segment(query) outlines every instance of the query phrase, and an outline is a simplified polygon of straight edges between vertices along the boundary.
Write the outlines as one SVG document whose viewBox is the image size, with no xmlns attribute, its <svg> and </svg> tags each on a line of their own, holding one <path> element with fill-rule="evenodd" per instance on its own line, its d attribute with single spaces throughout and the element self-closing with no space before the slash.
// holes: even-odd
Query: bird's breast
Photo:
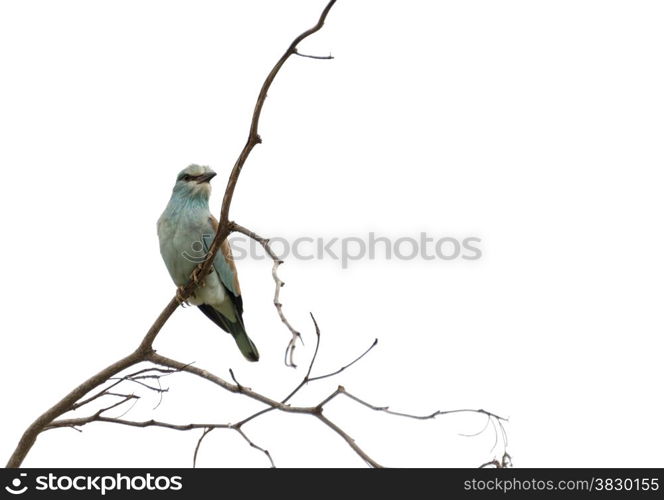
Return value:
<svg viewBox="0 0 664 500">
<path fill-rule="evenodd" d="M 183 286 L 188 282 L 195 267 L 204 261 L 207 253 L 203 237 L 209 237 L 210 230 L 207 217 L 199 217 L 192 214 L 183 213 L 175 217 L 162 217 L 158 224 L 158 232 L 161 255 L 174 282 L 178 286 Z M 205 279 L 205 286 L 197 289 L 189 301 L 192 305 L 207 304 L 215 305 L 223 303 L 226 299 L 226 293 L 213 267 L 211 272 Z"/>
</svg>

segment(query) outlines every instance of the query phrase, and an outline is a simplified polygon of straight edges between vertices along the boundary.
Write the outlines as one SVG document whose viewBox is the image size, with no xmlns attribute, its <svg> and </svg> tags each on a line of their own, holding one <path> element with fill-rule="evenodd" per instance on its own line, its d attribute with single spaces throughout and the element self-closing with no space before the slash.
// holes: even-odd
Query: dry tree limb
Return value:
<svg viewBox="0 0 664 500">
<path fill-rule="evenodd" d="M 229 216 L 231 203 L 241 171 L 249 155 L 255 146 L 262 142 L 258 129 L 259 122 L 263 106 L 267 97 L 268 91 L 278 73 L 284 64 L 297 50 L 299 43 L 322 28 L 331 9 L 337 0 L 330 0 L 323 10 L 316 25 L 302 33 L 294 39 L 267 76 L 260 90 L 253 114 L 248 138 L 246 143 L 235 163 L 230 175 L 223 198 L 218 230 L 212 243 L 206 259 L 198 276 L 205 276 L 211 266 L 214 255 L 222 243 L 230 233 L 231 227 Z M 190 295 L 192 290 L 188 290 Z"/>
<path fill-rule="evenodd" d="M 238 433 L 248 445 L 264 454 L 268 459 L 271 466 L 275 466 L 272 456 L 268 450 L 256 444 L 249 438 L 244 429 L 245 424 L 273 410 L 310 416 L 318 420 L 333 431 L 348 444 L 351 449 L 366 463 L 372 467 L 382 467 L 382 465 L 370 456 L 343 428 L 325 415 L 325 407 L 338 397 L 343 396 L 371 410 L 388 413 L 396 416 L 424 420 L 457 413 L 470 412 L 485 415 L 494 422 L 498 422 L 504 441 L 505 437 L 502 423 L 506 419 L 482 409 L 467 409 L 438 411 L 425 415 L 417 415 L 394 411 L 385 406 L 378 406 L 371 404 L 349 392 L 342 386 L 338 386 L 331 394 L 314 404 L 303 406 L 290 405 L 288 401 L 310 383 L 327 379 L 338 374 L 351 367 L 366 356 L 377 344 L 377 340 L 357 357 L 332 372 L 312 376 L 319 351 L 321 338 L 320 328 L 312 314 L 312 319 L 316 336 L 316 345 L 307 370 L 300 382 L 280 401 L 262 394 L 240 383 L 231 369 L 229 372 L 233 383 L 190 363 L 186 364 L 153 352 L 145 359 L 155 365 L 118 378 L 119 382 L 134 382 L 141 377 L 158 379 L 176 373 L 188 373 L 209 381 L 225 390 L 258 401 L 266 407 L 234 423 L 195 423 L 179 424 L 154 420 L 136 421 L 125 419 L 126 410 L 122 415 L 113 417 L 106 415 L 109 411 L 120 407 L 126 403 L 140 399 L 136 395 L 111 392 L 105 389 L 103 395 L 120 397 L 121 399 L 85 417 L 69 418 L 59 418 L 48 424 L 44 430 L 60 428 L 73 428 L 79 430 L 83 426 L 93 423 L 108 423 L 142 428 L 147 427 L 158 427 L 181 431 L 204 429 L 194 448 L 193 461 L 194 468 L 203 440 L 213 431 L 219 429 L 232 430 Z M 98 392 L 92 397 L 82 400 L 77 409 L 101 397 Z M 508 455 L 505 453 L 501 461 L 495 460 L 487 464 L 506 463 Z M 496 445 L 498 441 L 498 430 L 494 427 L 496 438 Z M 109 387 L 116 387 L 116 381 Z"/>
<path fill-rule="evenodd" d="M 48 426 L 46 430 L 64 427 L 69 427 L 73 426 L 80 427 L 87 424 L 95 422 L 104 422 L 135 427 L 161 427 L 176 430 L 184 431 L 197 429 L 220 428 L 228 429 L 232 428 L 231 424 L 198 424 L 194 423 L 188 424 L 176 424 L 158 421 L 152 419 L 145 421 L 132 421 L 120 418 L 110 417 L 95 414 L 87 417 L 57 420 Z"/>
<path fill-rule="evenodd" d="M 484 415 L 498 423 L 503 439 L 503 445 L 506 446 L 506 439 L 503 424 L 507 419 L 482 409 L 439 410 L 426 415 L 417 415 L 393 411 L 388 408 L 373 405 L 348 392 L 343 386 L 339 386 L 336 390 L 315 405 L 301 406 L 293 406 L 288 404 L 289 400 L 309 383 L 326 379 L 342 372 L 366 356 L 377 344 L 377 340 L 366 350 L 352 361 L 332 372 L 316 376 L 311 376 L 319 350 L 321 335 L 319 327 L 312 315 L 316 336 L 316 345 L 306 373 L 301 381 L 286 397 L 279 401 L 267 397 L 241 385 L 236 380 L 234 385 L 200 368 L 193 366 L 182 366 L 176 361 L 155 353 L 149 358 L 155 364 L 187 372 L 209 381 L 228 391 L 246 396 L 268 406 L 232 424 L 231 428 L 240 429 L 249 422 L 273 410 L 308 415 L 316 418 L 336 433 L 369 465 L 376 468 L 383 467 L 360 447 L 352 437 L 338 425 L 324 415 L 324 407 L 337 397 L 342 395 L 373 411 L 385 412 L 392 415 L 420 420 L 427 420 L 442 416 L 460 413 L 474 413 Z M 198 441 L 195 452 L 196 455 L 204 438 L 214 429 L 208 428 Z M 498 435 L 496 431 L 496 444 L 498 439 Z"/>
<path fill-rule="evenodd" d="M 207 427 L 203 432 L 199 439 L 198 438 L 197 443 L 194 450 L 192 467 L 196 469 L 197 460 L 200 447 L 202 443 L 202 442 L 207 435 L 215 429 L 215 427 Z"/>
<path fill-rule="evenodd" d="M 144 421 L 134 421 L 116 417 L 107 417 L 101 414 L 107 410 L 105 409 L 95 414 L 87 417 L 56 420 L 48 426 L 46 430 L 67 427 L 76 428 L 95 422 L 102 422 L 139 428 L 158 427 L 174 430 L 183 431 L 188 431 L 198 429 L 204 429 L 203 435 L 198 441 L 195 451 L 193 465 L 195 467 L 199 448 L 203 437 L 215 429 L 221 429 L 232 430 L 238 433 L 249 446 L 260 451 L 267 456 L 273 469 L 275 466 L 269 451 L 259 446 L 252 441 L 243 430 L 230 424 L 197 423 L 183 424 L 175 424 L 152 419 Z"/>
<path fill-rule="evenodd" d="M 288 402 L 308 384 L 335 376 L 352 366 L 367 355 L 377 345 L 377 340 L 359 356 L 333 372 L 311 376 L 318 355 L 321 336 L 319 327 L 312 314 L 316 337 L 316 345 L 306 373 L 299 383 L 283 398 L 277 399 L 267 396 L 240 384 L 230 369 L 231 382 L 196 366 L 163 356 L 154 350 L 153 344 L 161 329 L 178 307 L 194 290 L 199 276 L 205 275 L 211 268 L 213 257 L 220 245 L 232 231 L 241 232 L 260 243 L 273 260 L 272 274 L 275 284 L 274 304 L 281 320 L 291 332 L 291 339 L 286 350 L 286 365 L 294 367 L 293 352 L 300 333 L 293 328 L 283 313 L 279 294 L 283 283 L 278 276 L 277 270 L 281 262 L 271 248 L 268 240 L 229 220 L 230 206 L 241 171 L 254 146 L 262 142 L 258 133 L 258 124 L 268 90 L 282 66 L 291 55 L 320 59 L 332 58 L 303 55 L 297 51 L 297 45 L 306 38 L 321 29 L 335 0 L 330 0 L 323 10 L 315 26 L 296 37 L 269 73 L 259 93 L 253 114 L 248 138 L 230 174 L 224 195 L 218 229 L 204 262 L 195 269 L 188 284 L 177 292 L 157 318 L 133 352 L 105 368 L 82 383 L 34 421 L 25 431 L 8 462 L 6 467 L 19 467 L 34 444 L 39 434 L 45 431 L 60 428 L 76 429 L 92 423 L 107 423 L 141 428 L 154 427 L 183 431 L 199 429 L 204 430 L 196 443 L 193 459 L 194 467 L 204 438 L 216 429 L 233 430 L 239 434 L 248 445 L 264 454 L 273 468 L 275 464 L 269 451 L 259 446 L 250 439 L 242 427 L 249 422 L 273 410 L 292 414 L 309 415 L 328 427 L 347 443 L 350 448 L 371 467 L 382 467 L 379 463 L 367 454 L 348 433 L 324 414 L 325 407 L 337 397 L 344 396 L 369 409 L 403 417 L 429 419 L 453 413 L 472 412 L 485 415 L 493 425 L 498 444 L 499 429 L 505 445 L 506 439 L 502 418 L 484 410 L 461 410 L 439 411 L 423 416 L 397 412 L 370 404 L 347 391 L 341 386 L 317 403 L 307 406 L 293 406 Z M 227 391 L 262 403 L 266 407 L 234 423 L 196 423 L 178 424 L 154 420 L 138 421 L 129 420 L 123 417 L 141 397 L 131 393 L 125 393 L 120 389 L 121 385 L 131 383 L 159 394 L 160 398 L 169 390 L 161 387 L 161 378 L 175 373 L 188 373 L 208 381 Z M 66 413 L 77 411 L 104 398 L 113 398 L 114 402 L 86 416 L 63 418 Z M 137 370 L 125 375 L 120 373 L 145 362 L 152 363 L 150 367 Z M 509 455 L 505 452 L 502 459 L 489 462 L 484 465 L 504 465 L 509 463 Z M 120 416 L 109 416 L 108 412 L 115 409 L 125 409 Z"/>
<path fill-rule="evenodd" d="M 233 427 L 233 429 L 237 431 L 243 438 L 249 446 L 260 451 L 266 455 L 270 462 L 272 468 L 276 467 L 271 455 L 269 451 L 255 444 L 246 434 L 243 430 L 238 427 Z"/>
</svg>

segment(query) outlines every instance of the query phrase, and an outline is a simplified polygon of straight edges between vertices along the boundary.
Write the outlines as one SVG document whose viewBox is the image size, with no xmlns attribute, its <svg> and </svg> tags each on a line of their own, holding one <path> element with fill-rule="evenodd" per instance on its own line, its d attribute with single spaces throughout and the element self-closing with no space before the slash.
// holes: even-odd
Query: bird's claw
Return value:
<svg viewBox="0 0 664 500">
<path fill-rule="evenodd" d="M 202 288 L 206 286 L 206 284 L 205 280 L 199 280 L 199 276 L 201 273 L 203 265 L 203 263 L 197 265 L 192 275 L 192 279 L 196 286 Z"/>
<path fill-rule="evenodd" d="M 176 299 L 182 307 L 188 306 L 190 305 L 188 301 L 184 296 L 184 286 L 181 286 L 177 288 L 176 293 Z"/>
</svg>

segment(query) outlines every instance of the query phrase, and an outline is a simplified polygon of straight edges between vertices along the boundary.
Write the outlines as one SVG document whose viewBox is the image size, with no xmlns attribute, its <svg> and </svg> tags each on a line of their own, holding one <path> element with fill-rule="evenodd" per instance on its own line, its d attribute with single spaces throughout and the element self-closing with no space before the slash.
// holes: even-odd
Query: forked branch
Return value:
<svg viewBox="0 0 664 500">
<path fill-rule="evenodd" d="M 236 431 L 248 445 L 264 454 L 268 459 L 271 466 L 275 466 L 272 456 L 268 450 L 256 444 L 249 438 L 244 429 L 246 424 L 273 410 L 310 416 L 318 420 L 338 435 L 366 463 L 372 467 L 383 467 L 380 463 L 369 455 L 340 425 L 330 419 L 325 413 L 325 408 L 339 396 L 345 397 L 373 411 L 382 412 L 401 417 L 424 420 L 457 413 L 474 413 L 488 416 L 487 425 L 477 435 L 484 433 L 488 427 L 488 421 L 494 424 L 495 448 L 500 440 L 503 454 L 500 460 L 496 458 L 490 464 L 497 462 L 504 463 L 509 457 L 506 452 L 506 437 L 503 426 L 504 418 L 482 409 L 468 409 L 437 411 L 426 415 L 418 415 L 394 411 L 384 406 L 373 405 L 349 392 L 342 386 L 338 386 L 333 392 L 316 403 L 304 406 L 287 404 L 291 399 L 309 384 L 335 376 L 354 365 L 372 351 L 377 341 L 355 358 L 338 369 L 321 375 L 312 375 L 319 352 L 321 333 L 315 317 L 311 316 L 316 336 L 316 345 L 307 370 L 300 382 L 283 398 L 279 400 L 264 395 L 241 384 L 230 369 L 231 382 L 191 364 L 184 364 L 176 360 L 154 353 L 146 359 L 156 365 L 124 376 L 118 379 L 127 383 L 135 381 L 137 377 L 156 377 L 156 381 L 162 377 L 178 372 L 191 374 L 210 382 L 227 391 L 262 403 L 266 407 L 233 423 L 198 423 L 178 424 L 154 420 L 134 421 L 123 418 L 126 412 L 119 416 L 109 416 L 107 412 L 119 408 L 131 400 L 139 399 L 133 394 L 129 394 L 117 401 L 85 417 L 58 419 L 48 425 L 45 429 L 66 428 L 79 428 L 92 423 L 106 423 L 137 427 L 159 427 L 179 431 L 204 430 L 196 443 L 193 459 L 194 467 L 204 438 L 217 429 Z M 94 398 L 87 398 L 78 408 L 92 402 Z"/>
</svg>

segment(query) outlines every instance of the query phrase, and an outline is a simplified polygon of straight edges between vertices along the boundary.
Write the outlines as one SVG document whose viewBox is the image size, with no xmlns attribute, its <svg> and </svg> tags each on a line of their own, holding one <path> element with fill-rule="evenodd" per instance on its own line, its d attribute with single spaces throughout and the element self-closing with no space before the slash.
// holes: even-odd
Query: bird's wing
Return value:
<svg viewBox="0 0 664 500">
<path fill-rule="evenodd" d="M 231 299 L 241 316 L 243 310 L 242 301 L 237 269 L 234 262 L 230 246 L 226 239 L 214 257 L 213 266 L 225 288 L 230 292 Z M 218 221 L 210 214 L 209 221 L 212 233 L 208 238 L 204 237 L 205 250 L 208 251 L 218 228 Z"/>
</svg>

